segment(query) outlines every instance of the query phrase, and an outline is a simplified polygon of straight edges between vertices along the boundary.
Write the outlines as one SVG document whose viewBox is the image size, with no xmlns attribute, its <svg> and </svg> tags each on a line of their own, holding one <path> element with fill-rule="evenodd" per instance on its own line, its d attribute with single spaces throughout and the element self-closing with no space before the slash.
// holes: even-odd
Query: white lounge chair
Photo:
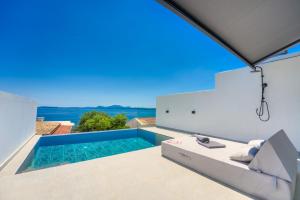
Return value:
<svg viewBox="0 0 300 200">
<path fill-rule="evenodd" d="M 187 136 L 165 141 L 162 144 L 162 155 L 223 183 L 238 189 L 243 192 L 263 199 L 282 200 L 292 200 L 294 195 L 297 172 L 297 151 L 287 137 L 284 131 L 280 131 L 274 135 L 263 145 L 249 165 L 248 164 L 231 160 L 230 157 L 232 155 L 240 149 L 248 145 L 247 144 L 210 137 L 210 141 L 216 141 L 227 146 L 223 148 L 210 149 L 200 145 L 196 141 L 195 137 Z"/>
</svg>

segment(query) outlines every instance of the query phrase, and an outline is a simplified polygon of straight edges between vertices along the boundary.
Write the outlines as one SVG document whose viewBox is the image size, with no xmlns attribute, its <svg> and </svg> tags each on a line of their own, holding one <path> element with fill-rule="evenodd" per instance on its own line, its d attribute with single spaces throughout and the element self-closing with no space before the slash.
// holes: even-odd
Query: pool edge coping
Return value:
<svg viewBox="0 0 300 200">
<path fill-rule="evenodd" d="M 70 132 L 69 134 L 53 135 L 48 135 L 44 136 L 40 135 L 34 135 L 28 139 L 25 143 L 6 164 L 0 171 L 0 178 L 3 176 L 17 176 L 23 174 L 21 173 L 17 173 L 19 169 L 37 143 L 41 137 L 50 137 L 63 136 L 70 135 Z M 73 134 L 86 134 L 98 132 L 111 132 L 123 130 L 136 130 L 140 129 L 141 130 L 153 132 L 153 133 L 170 137 L 174 137 L 167 134 L 155 131 L 150 130 L 147 128 L 132 128 L 128 129 L 119 129 L 115 130 L 95 131 L 90 132 L 72 133 Z M 125 154 L 132 153 L 130 152 L 126 152 Z M 117 155 L 112 155 L 114 156 L 121 155 L 119 154 L 115 154 Z M 58 167 L 60 166 L 56 166 L 54 167 Z M 143 150 L 145 149 L 140 149 Z"/>
<path fill-rule="evenodd" d="M 17 172 L 19 168 L 27 157 L 38 141 L 41 136 L 39 135 L 34 135 L 28 139 L 20 149 L 15 152 L 15 153 L 2 169 L 0 171 L 0 177 L 5 176 L 12 175 L 16 175 Z"/>
</svg>

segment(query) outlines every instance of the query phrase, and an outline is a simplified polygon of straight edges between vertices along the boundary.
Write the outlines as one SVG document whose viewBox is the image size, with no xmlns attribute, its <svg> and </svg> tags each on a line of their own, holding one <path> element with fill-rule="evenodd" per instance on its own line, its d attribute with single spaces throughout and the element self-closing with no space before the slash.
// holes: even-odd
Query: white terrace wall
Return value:
<svg viewBox="0 0 300 200">
<path fill-rule="evenodd" d="M 28 99 L 10 94 L 2 92 L 0 92 L 0 166 L 20 147 L 35 133 L 35 124 L 37 107 L 36 103 Z"/>
<path fill-rule="evenodd" d="M 212 91 L 206 91 L 157 97 L 157 126 L 186 131 L 206 134 L 245 142 L 251 139 L 261 138 L 266 139 L 280 129 L 284 129 L 298 150 L 300 152 L 300 56 L 295 55 L 287 58 L 263 64 L 265 75 L 265 79 L 269 86 L 266 89 L 266 98 L 269 103 L 271 117 L 269 122 L 261 122 L 256 115 L 255 110 L 259 106 L 261 93 L 260 84 L 260 73 L 250 73 L 250 68 L 246 68 L 220 73 L 216 75 L 216 89 Z M 196 111 L 196 114 L 191 114 L 192 109 Z M 168 114 L 164 111 L 169 110 Z"/>
</svg>

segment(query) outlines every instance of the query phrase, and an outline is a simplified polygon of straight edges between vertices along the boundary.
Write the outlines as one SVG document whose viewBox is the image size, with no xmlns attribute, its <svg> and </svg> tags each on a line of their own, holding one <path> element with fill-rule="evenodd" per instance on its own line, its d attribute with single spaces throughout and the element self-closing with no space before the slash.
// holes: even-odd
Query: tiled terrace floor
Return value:
<svg viewBox="0 0 300 200">
<path fill-rule="evenodd" d="M 69 200 L 92 200 L 97 199 L 110 200 L 154 200 L 158 199 L 167 200 L 197 200 L 201 199 L 206 200 L 240 200 L 253 199 L 247 196 L 197 173 L 173 162 L 161 157 L 161 148 L 157 147 L 88 161 L 24 173 L 15 175 L 15 171 L 32 147 L 39 136 L 35 136 L 15 157 L 0 173 L 0 200 L 50 200 L 54 199 L 60 200 L 64 199 Z M 154 128 L 148 128 L 154 131 L 159 132 L 174 137 L 182 136 L 182 133 Z"/>
</svg>

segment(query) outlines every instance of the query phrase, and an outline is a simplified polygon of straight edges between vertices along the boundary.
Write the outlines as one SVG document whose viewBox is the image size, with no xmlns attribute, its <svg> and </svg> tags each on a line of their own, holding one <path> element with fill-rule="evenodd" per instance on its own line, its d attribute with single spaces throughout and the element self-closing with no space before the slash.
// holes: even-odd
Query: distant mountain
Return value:
<svg viewBox="0 0 300 200">
<path fill-rule="evenodd" d="M 114 105 L 110 105 L 112 106 L 97 106 L 97 108 L 106 108 L 113 109 L 117 109 L 128 108 L 126 109 L 131 108 L 133 107 L 128 106 Z"/>
<path fill-rule="evenodd" d="M 120 105 L 113 105 L 109 106 L 97 106 L 97 108 L 112 109 L 154 109 L 156 108 L 151 108 L 137 107 L 124 106 Z"/>
</svg>

